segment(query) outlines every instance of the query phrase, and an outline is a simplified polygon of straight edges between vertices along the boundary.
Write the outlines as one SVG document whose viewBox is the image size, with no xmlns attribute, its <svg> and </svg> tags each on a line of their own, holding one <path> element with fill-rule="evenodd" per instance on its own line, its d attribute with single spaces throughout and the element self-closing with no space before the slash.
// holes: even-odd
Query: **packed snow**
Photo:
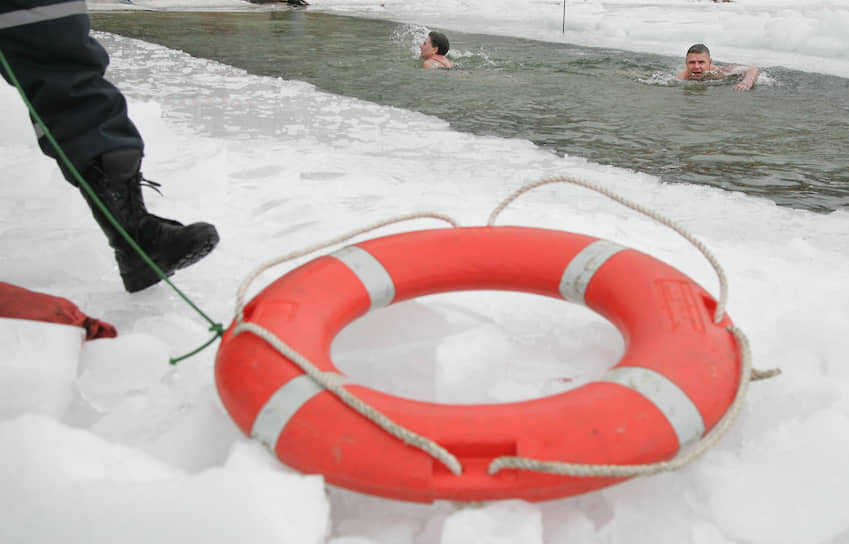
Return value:
<svg viewBox="0 0 849 544">
<path fill-rule="evenodd" d="M 263 262 L 401 214 L 434 210 L 467 225 L 481 225 L 504 197 L 528 183 L 553 175 L 571 175 L 596 183 L 672 218 L 709 246 L 724 267 L 730 284 L 728 313 L 750 338 L 755 368 L 781 368 L 781 376 L 752 384 L 741 415 L 721 443 L 683 470 L 636 479 L 582 496 L 540 503 L 512 500 L 478 504 L 413 504 L 371 497 L 325 485 L 321 475 L 298 475 L 237 429 L 218 398 L 212 371 L 217 343 L 174 366 L 168 363 L 210 339 L 209 324 L 165 283 L 132 296 L 123 291 L 111 253 L 83 201 L 37 146 L 25 108 L 12 86 L 0 86 L 0 162 L 6 178 L 1 190 L 0 250 L 3 281 L 67 298 L 88 314 L 117 326 L 119 337 L 84 342 L 79 328 L 2 319 L 0 370 L 0 542 L 9 543 L 218 543 L 443 544 L 496 543 L 849 544 L 849 484 L 849 396 L 846 392 L 849 344 L 849 212 L 818 214 L 775 205 L 767 200 L 702 186 L 668 185 L 656 177 L 553 154 L 525 141 L 460 134 L 437 118 L 326 93 L 302 82 L 263 77 L 144 42 L 102 34 L 113 61 L 107 76 L 128 96 L 130 114 L 146 139 L 145 176 L 163 183 L 164 197 L 145 193 L 152 212 L 184 221 L 207 220 L 218 226 L 222 243 L 209 257 L 172 277 L 174 284 L 216 323 L 230 324 L 240 281 Z M 355 380 L 398 395 L 442 401 L 501 402 L 550 394 L 563 380 L 586 381 L 614 365 L 624 349 L 620 335 L 606 320 L 565 302 L 511 293 L 457 293 L 408 301 L 371 313 L 344 330 L 333 345 L 334 360 Z M 744 0 L 567 1 L 564 33 L 561 2 L 536 0 L 382 0 L 312 0 L 309 9 L 409 22 L 447 31 L 481 32 L 676 55 L 694 42 L 706 42 L 719 61 L 792 68 L 849 77 L 849 9 L 844 1 Z M 642 250 L 679 268 L 715 294 L 717 277 L 700 253 L 668 228 L 585 189 L 559 183 L 523 195 L 500 215 L 499 222 L 587 233 Z M 271 9 L 235 1 L 135 0 L 129 9 Z M 380 229 L 356 239 L 443 224 L 420 219 Z M 261 275 L 251 293 L 303 261 L 302 257 Z M 127 3 L 91 1 L 90 9 L 128 9 Z"/>
</svg>

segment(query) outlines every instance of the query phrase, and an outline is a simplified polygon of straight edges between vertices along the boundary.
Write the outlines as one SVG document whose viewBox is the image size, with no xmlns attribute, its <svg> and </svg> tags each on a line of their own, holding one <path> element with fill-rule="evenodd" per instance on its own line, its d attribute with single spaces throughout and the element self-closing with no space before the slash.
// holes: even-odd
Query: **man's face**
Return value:
<svg viewBox="0 0 849 544">
<path fill-rule="evenodd" d="M 711 59 L 707 53 L 689 53 L 686 58 L 686 67 L 688 74 L 688 78 L 697 79 L 701 79 L 708 72 L 711 65 Z"/>
</svg>

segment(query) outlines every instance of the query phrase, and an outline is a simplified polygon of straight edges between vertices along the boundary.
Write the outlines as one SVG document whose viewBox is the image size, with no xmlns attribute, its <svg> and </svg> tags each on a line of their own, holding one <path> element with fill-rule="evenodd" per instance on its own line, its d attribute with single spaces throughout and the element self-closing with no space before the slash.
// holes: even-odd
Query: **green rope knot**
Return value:
<svg viewBox="0 0 849 544">
<path fill-rule="evenodd" d="M 178 357 L 169 359 L 170 365 L 174 366 L 179 362 L 195 355 L 207 347 L 224 334 L 224 329 L 221 323 L 213 323 L 208 330 L 215 333 L 213 337 L 201 346 L 185 355 Z"/>
</svg>

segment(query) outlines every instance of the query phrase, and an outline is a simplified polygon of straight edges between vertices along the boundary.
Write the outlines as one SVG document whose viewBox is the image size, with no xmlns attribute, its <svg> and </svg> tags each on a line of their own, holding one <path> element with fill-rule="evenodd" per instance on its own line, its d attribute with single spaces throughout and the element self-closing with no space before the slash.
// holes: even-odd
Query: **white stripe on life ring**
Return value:
<svg viewBox="0 0 849 544">
<path fill-rule="evenodd" d="M 348 246 L 329 255 L 342 261 L 360 280 L 368 292 L 371 302 L 369 311 L 390 305 L 395 296 L 395 288 L 393 280 L 380 262 L 365 250 L 357 246 Z"/>
<path fill-rule="evenodd" d="M 251 430 L 251 437 L 258 440 L 273 452 L 280 435 L 287 424 L 301 407 L 307 402 L 325 389 L 309 376 L 304 374 L 289 381 L 280 387 L 268 400 L 257 415 Z M 334 373 L 327 373 L 326 375 L 336 374 L 340 385 L 348 382 L 347 376 Z"/>
<path fill-rule="evenodd" d="M 639 367 L 618 367 L 612 369 L 598 381 L 616 383 L 636 391 L 653 403 L 664 415 L 674 429 L 678 439 L 680 449 L 703 436 L 705 427 L 703 419 L 697 407 L 687 395 L 675 383 L 656 371 Z"/>
<path fill-rule="evenodd" d="M 607 240 L 597 240 L 584 248 L 570 261 L 561 278 L 559 289 L 561 296 L 568 301 L 585 305 L 585 295 L 588 284 L 594 275 L 608 259 L 620 251 L 627 248 Z"/>
</svg>

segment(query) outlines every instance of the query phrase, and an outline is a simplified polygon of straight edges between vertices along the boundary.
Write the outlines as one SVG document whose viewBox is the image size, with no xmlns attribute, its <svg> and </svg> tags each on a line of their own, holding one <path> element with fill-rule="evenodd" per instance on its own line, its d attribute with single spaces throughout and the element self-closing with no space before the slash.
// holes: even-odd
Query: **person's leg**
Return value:
<svg viewBox="0 0 849 544">
<path fill-rule="evenodd" d="M 142 138 L 128 116 L 125 97 L 103 77 L 109 61 L 106 51 L 89 34 L 89 20 L 84 1 L 28 0 L 9 0 L 0 5 L 0 48 L 32 105 L 72 163 L 81 172 L 89 167 L 96 157 L 113 149 L 126 148 L 144 149 Z M 34 124 L 40 147 L 47 156 L 57 159 L 57 154 L 38 126 Z M 64 166 L 60 164 L 66 178 L 76 184 Z M 8 80 L 8 76 L 3 69 L 3 76 Z"/>
<path fill-rule="evenodd" d="M 209 253 L 219 241 L 215 226 L 205 223 L 197 223 L 185 226 L 178 222 L 147 213 L 141 194 L 142 177 L 140 168 L 144 141 L 127 115 L 126 101 L 120 91 L 103 78 L 108 62 L 108 56 L 102 46 L 89 36 L 89 21 L 84 0 L 8 0 L 0 4 L 0 48 L 31 104 L 73 165 L 120 225 L 149 256 L 166 275 L 196 262 Z M 123 237 L 87 192 L 81 188 L 83 195 L 114 251 L 125 289 L 133 293 L 157 283 L 160 279 Z M 34 123 L 40 146 L 44 153 L 57 160 L 66 179 L 77 186 L 76 181 L 40 128 Z"/>
</svg>

